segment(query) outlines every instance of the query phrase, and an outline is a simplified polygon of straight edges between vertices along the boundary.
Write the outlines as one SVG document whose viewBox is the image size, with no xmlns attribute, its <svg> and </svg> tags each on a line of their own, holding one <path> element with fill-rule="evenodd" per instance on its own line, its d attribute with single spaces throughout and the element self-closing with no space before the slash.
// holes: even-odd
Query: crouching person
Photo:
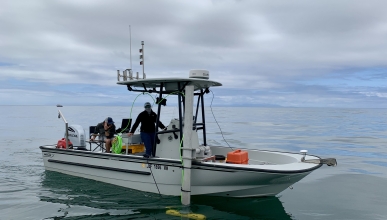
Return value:
<svg viewBox="0 0 387 220">
<path fill-rule="evenodd" d="M 96 136 L 98 135 L 100 136 L 99 140 L 104 140 L 107 154 L 108 153 L 110 153 L 110 150 L 112 145 L 112 141 L 116 130 L 113 119 L 111 117 L 107 117 L 103 122 L 97 124 L 97 125 L 94 132 L 91 137 L 90 141 L 94 141 Z"/>
</svg>

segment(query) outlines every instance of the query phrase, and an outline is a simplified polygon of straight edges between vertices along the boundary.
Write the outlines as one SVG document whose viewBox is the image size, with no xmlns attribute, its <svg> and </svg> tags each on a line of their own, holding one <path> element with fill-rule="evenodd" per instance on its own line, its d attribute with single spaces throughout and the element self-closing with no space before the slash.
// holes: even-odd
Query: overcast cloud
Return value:
<svg viewBox="0 0 387 220">
<path fill-rule="evenodd" d="M 210 78 L 223 83 L 223 87 L 213 88 L 215 105 L 259 106 L 387 108 L 387 1 L 326 0 L 322 1 L 260 1 L 256 0 L 174 1 L 157 0 L 131 1 L 99 1 L 93 0 L 29 1 L 0 0 L 0 105 L 54 105 L 58 103 L 65 105 L 128 105 L 120 100 L 129 100 L 137 94 L 128 93 L 125 87 L 116 85 L 116 70 L 130 69 L 130 49 L 129 24 L 132 31 L 132 66 L 135 71 L 141 72 L 138 53 L 141 41 L 145 41 L 145 71 L 148 77 L 187 77 L 190 69 L 206 69 L 210 71 Z"/>
</svg>

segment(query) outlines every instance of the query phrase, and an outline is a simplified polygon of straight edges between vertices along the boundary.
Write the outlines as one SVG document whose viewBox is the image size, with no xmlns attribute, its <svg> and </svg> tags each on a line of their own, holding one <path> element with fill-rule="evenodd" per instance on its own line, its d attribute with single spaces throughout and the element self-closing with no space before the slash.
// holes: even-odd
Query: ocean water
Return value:
<svg viewBox="0 0 387 220">
<path fill-rule="evenodd" d="M 324 166 L 275 197 L 238 199 L 198 196 L 192 198 L 191 211 L 205 215 L 209 219 L 373 219 L 387 219 L 387 109 L 345 109 L 323 108 L 248 108 L 215 107 L 206 109 L 206 116 L 209 144 L 220 144 L 234 147 L 251 148 L 296 152 L 306 148 L 309 153 L 324 158 L 335 157 L 339 163 L 337 167 Z M 56 143 L 64 134 L 64 122 L 58 118 L 58 108 L 51 106 L 0 106 L 1 118 L 0 131 L 0 219 L 181 219 L 166 214 L 167 208 L 182 209 L 180 198 L 142 192 L 112 185 L 44 170 L 41 152 L 38 146 Z M 70 124 L 80 124 L 87 132 L 90 125 L 95 125 L 106 117 L 111 115 L 119 127 L 122 118 L 135 117 L 143 109 L 134 107 L 132 114 L 130 107 L 88 107 L 64 106 L 61 110 Z M 168 106 L 162 113 L 161 121 L 166 124 L 177 115 L 177 109 Z"/>
</svg>

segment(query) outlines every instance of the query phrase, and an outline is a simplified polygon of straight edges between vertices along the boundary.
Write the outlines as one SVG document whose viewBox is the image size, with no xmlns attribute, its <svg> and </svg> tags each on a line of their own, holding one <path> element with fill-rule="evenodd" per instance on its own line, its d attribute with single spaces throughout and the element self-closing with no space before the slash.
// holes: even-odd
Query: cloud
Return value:
<svg viewBox="0 0 387 220">
<path fill-rule="evenodd" d="M 190 69 L 208 69 L 212 80 L 221 81 L 224 86 L 219 97 L 223 100 L 217 104 L 299 106 L 387 107 L 385 93 L 386 85 L 387 15 L 384 11 L 387 6 L 386 1 L 327 1 L 313 2 L 304 0 L 294 1 L 196 1 L 186 2 L 174 0 L 156 1 L 41 1 L 18 2 L 1 0 L 0 19 L 0 81 L 5 82 L 12 80 L 26 83 L 26 89 L 37 100 L 44 94 L 37 92 L 43 87 L 50 88 L 51 93 L 56 87 L 69 88 L 81 94 L 84 89 L 92 87 L 96 92 L 85 100 L 67 99 L 75 103 L 94 104 L 100 100 L 96 94 L 104 94 L 108 91 L 120 91 L 116 88 L 116 71 L 130 68 L 130 49 L 129 24 L 132 31 L 132 66 L 135 72 L 142 72 L 138 55 L 141 41 L 145 41 L 145 71 L 148 77 L 186 77 Z M 12 89 L 9 85 L 8 90 L 2 90 L 2 103 L 25 103 L 12 101 Z M 51 100 L 55 100 L 56 95 L 51 94 Z M 241 95 L 235 95 L 234 91 L 240 91 Z"/>
</svg>

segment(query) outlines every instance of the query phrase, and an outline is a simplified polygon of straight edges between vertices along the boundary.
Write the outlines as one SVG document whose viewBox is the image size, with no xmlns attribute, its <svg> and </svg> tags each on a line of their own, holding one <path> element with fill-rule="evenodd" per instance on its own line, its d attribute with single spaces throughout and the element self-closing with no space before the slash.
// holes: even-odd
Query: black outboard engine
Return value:
<svg viewBox="0 0 387 220">
<path fill-rule="evenodd" d="M 79 150 L 86 150 L 85 136 L 85 132 L 82 126 L 78 125 L 70 125 L 68 128 L 68 138 L 71 142 L 73 144 L 73 148 Z M 66 132 L 65 135 L 63 136 L 66 136 Z"/>
</svg>

